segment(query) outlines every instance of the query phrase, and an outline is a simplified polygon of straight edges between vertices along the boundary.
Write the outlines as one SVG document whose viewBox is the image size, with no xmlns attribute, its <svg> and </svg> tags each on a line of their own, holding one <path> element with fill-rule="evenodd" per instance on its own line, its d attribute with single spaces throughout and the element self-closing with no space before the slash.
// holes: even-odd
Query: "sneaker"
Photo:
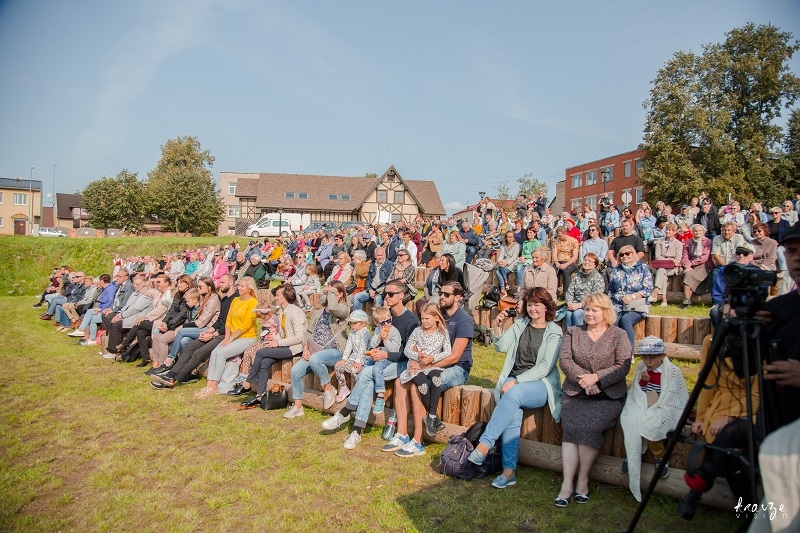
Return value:
<svg viewBox="0 0 800 533">
<path fill-rule="evenodd" d="M 434 428 L 436 433 L 438 433 L 446 429 L 446 426 L 438 416 L 434 416 Z"/>
<path fill-rule="evenodd" d="M 333 406 L 335 398 L 335 394 L 332 388 L 324 390 L 323 401 L 323 406 L 324 410 L 328 410 Z"/>
<path fill-rule="evenodd" d="M 390 452 L 399 450 L 411 441 L 410 436 L 403 436 L 396 433 L 393 438 L 385 445 L 381 449 L 382 452 Z"/>
<path fill-rule="evenodd" d="M 505 478 L 501 473 L 492 481 L 491 485 L 496 488 L 503 489 L 507 487 L 512 486 L 516 484 L 516 474 L 512 475 L 511 478 Z"/>
<path fill-rule="evenodd" d="M 174 384 L 167 384 L 155 381 L 151 381 L 150 384 L 152 387 L 158 390 L 161 390 L 173 388 Z"/>
<path fill-rule="evenodd" d="M 662 479 L 666 479 L 669 475 L 669 464 L 666 460 L 660 477 Z M 657 458 L 655 460 L 655 467 L 658 468 L 662 460 L 663 459 Z"/>
<path fill-rule="evenodd" d="M 395 455 L 402 457 L 409 457 L 425 455 L 426 451 L 423 445 L 418 443 L 414 440 L 411 440 L 403 446 L 400 450 L 395 451 Z"/>
<path fill-rule="evenodd" d="M 43 306 L 44 305 L 40 302 L 37 303 L 32 305 L 33 308 L 39 308 Z"/>
<path fill-rule="evenodd" d="M 339 391 L 335 398 L 335 403 L 339 403 L 343 401 L 350 395 L 351 391 L 346 385 L 339 389 Z"/>
<path fill-rule="evenodd" d="M 84 335 L 84 331 L 79 329 L 75 329 L 75 330 L 68 334 L 68 336 L 73 337 L 83 337 Z"/>
<path fill-rule="evenodd" d="M 83 346 L 93 346 L 98 345 L 98 342 L 94 340 L 88 339 L 90 340 L 84 340 L 80 342 L 80 345 Z"/>
<path fill-rule="evenodd" d="M 246 376 L 240 374 L 234 379 L 233 384 L 236 385 L 242 383 L 246 380 Z"/>
<path fill-rule="evenodd" d="M 113 360 L 116 359 L 117 355 L 117 354 L 112 353 L 108 352 L 107 353 L 103 353 L 102 356 L 105 359 Z"/>
<path fill-rule="evenodd" d="M 424 430 L 427 436 L 431 438 L 435 438 L 437 432 L 436 427 L 436 417 L 425 416 L 423 422 Z"/>
<path fill-rule="evenodd" d="M 384 398 L 379 397 L 375 402 L 374 408 L 373 409 L 373 413 L 377 414 L 382 413 L 385 407 L 385 402 Z"/>
<path fill-rule="evenodd" d="M 178 383 L 183 384 L 194 384 L 198 382 L 199 378 L 196 374 L 192 374 L 184 380 Z"/>
<path fill-rule="evenodd" d="M 156 383 L 169 387 L 174 387 L 175 383 L 175 380 L 162 375 L 151 375 L 151 384 Z"/>
<path fill-rule="evenodd" d="M 326 430 L 335 430 L 337 429 L 350 420 L 350 415 L 344 416 L 339 412 L 336 412 L 332 417 L 322 423 L 322 428 Z"/>
<path fill-rule="evenodd" d="M 290 419 L 298 417 L 302 417 L 304 414 L 304 409 L 301 407 L 297 407 L 296 405 L 292 405 L 292 407 L 287 411 L 283 415 L 284 418 Z"/>
<path fill-rule="evenodd" d="M 689 299 L 684 299 L 680 307 L 682 309 L 689 308 L 687 307 L 691 306 L 691 300 Z"/>
<path fill-rule="evenodd" d="M 348 436 L 344 442 L 343 447 L 349 450 L 354 449 L 357 445 L 357 444 L 361 442 L 361 436 L 358 432 L 354 430 Z"/>
</svg>

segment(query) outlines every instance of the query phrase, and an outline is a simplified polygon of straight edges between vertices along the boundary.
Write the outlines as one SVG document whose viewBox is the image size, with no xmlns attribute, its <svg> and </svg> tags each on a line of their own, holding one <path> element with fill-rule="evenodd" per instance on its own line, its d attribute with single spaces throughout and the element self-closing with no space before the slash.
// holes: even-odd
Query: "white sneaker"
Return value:
<svg viewBox="0 0 800 533">
<path fill-rule="evenodd" d="M 75 329 L 75 330 L 68 334 L 68 336 L 73 337 L 83 337 L 84 335 L 84 331 L 79 329 Z"/>
<path fill-rule="evenodd" d="M 335 394 L 333 389 L 326 389 L 324 392 L 323 403 L 323 407 L 325 411 L 329 409 L 334 405 Z"/>
<path fill-rule="evenodd" d="M 354 430 L 348 436 L 344 442 L 343 447 L 349 450 L 354 449 L 361 440 L 361 436 L 358 432 Z"/>
<path fill-rule="evenodd" d="M 83 346 L 94 346 L 98 344 L 98 342 L 94 340 L 88 339 L 90 340 L 85 340 L 80 342 L 80 345 Z"/>
<path fill-rule="evenodd" d="M 102 357 L 105 359 L 114 359 L 116 358 L 116 354 L 112 353 L 101 353 Z"/>
<path fill-rule="evenodd" d="M 292 405 L 292 407 L 287 411 L 283 415 L 284 418 L 290 419 L 298 417 L 302 417 L 304 414 L 304 409 L 301 407 L 297 407 L 296 405 Z"/>
<path fill-rule="evenodd" d="M 340 412 L 336 412 L 332 417 L 322 423 L 323 429 L 328 430 L 333 430 L 338 429 L 342 425 L 350 420 L 350 415 L 344 416 L 341 415 Z"/>
</svg>

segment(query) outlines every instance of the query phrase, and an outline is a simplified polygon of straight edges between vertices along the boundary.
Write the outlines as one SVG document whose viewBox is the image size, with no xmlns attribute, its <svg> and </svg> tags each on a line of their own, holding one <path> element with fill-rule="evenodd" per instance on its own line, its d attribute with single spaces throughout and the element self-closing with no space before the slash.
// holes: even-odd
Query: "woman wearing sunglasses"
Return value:
<svg viewBox="0 0 800 533">
<path fill-rule="evenodd" d="M 653 290 L 653 279 L 648 267 L 641 262 L 633 246 L 627 245 L 621 248 L 617 255 L 619 263 L 610 274 L 608 291 L 617 317 L 616 325 L 625 331 L 632 347 L 634 342 L 634 325 L 644 319 L 649 314 L 649 303 L 648 299 Z"/>
</svg>

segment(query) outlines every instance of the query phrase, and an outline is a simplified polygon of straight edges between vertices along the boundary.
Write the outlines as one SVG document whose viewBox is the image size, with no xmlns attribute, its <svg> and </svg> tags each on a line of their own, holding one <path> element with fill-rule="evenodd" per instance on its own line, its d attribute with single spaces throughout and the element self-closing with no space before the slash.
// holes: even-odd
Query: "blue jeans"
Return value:
<svg viewBox="0 0 800 533">
<path fill-rule="evenodd" d="M 547 389 L 543 381 L 538 380 L 530 382 L 518 383 L 501 396 L 500 400 L 492 413 L 491 418 L 479 441 L 491 448 L 502 435 L 502 460 L 503 468 L 516 470 L 518 457 L 521 423 L 524 409 L 533 409 L 542 407 L 548 402 Z"/>
<path fill-rule="evenodd" d="M 184 327 L 177 331 L 176 336 L 171 345 L 168 355 L 169 359 L 173 360 L 177 357 L 179 352 L 192 340 L 198 339 L 201 332 L 208 328 L 188 328 Z"/>
<path fill-rule="evenodd" d="M 618 314 L 617 326 L 623 329 L 626 333 L 630 342 L 632 351 L 633 351 L 634 341 L 634 333 L 633 326 L 644 319 L 644 315 L 641 313 L 633 311 L 624 311 Z"/>
<path fill-rule="evenodd" d="M 364 367 L 360 373 L 348 399 L 346 406 L 349 410 L 355 412 L 355 420 L 354 425 L 361 427 L 365 427 L 372 409 L 372 403 L 374 395 L 374 378 L 373 373 L 376 366 L 372 366 Z M 390 364 L 384 369 L 383 374 L 384 380 L 395 380 L 406 368 L 409 361 L 405 360 L 404 361 Z"/>
<path fill-rule="evenodd" d="M 574 311 L 567 310 L 565 320 L 566 327 L 577 326 L 583 325 L 584 323 L 583 316 L 584 318 L 584 309 L 581 308 Z"/>
<path fill-rule="evenodd" d="M 329 369 L 333 367 L 335 363 L 342 359 L 342 352 L 336 349 L 326 349 L 313 353 L 310 357 L 308 361 L 302 358 L 292 366 L 291 373 L 291 380 L 292 396 L 294 400 L 301 400 L 304 392 L 304 386 L 303 377 L 312 371 L 319 378 L 322 385 L 330 384 L 330 378 Z"/>
<path fill-rule="evenodd" d="M 466 383 L 469 374 L 470 373 L 460 366 L 452 366 L 450 367 L 444 368 L 441 377 L 441 391 L 443 392 L 450 388 L 463 385 Z"/>
<path fill-rule="evenodd" d="M 376 293 L 374 299 L 371 298 L 368 290 L 363 290 L 365 291 L 360 292 L 353 296 L 352 310 L 363 310 L 363 305 L 370 300 L 374 300 L 375 307 L 381 307 L 383 300 L 383 296 Z"/>
<path fill-rule="evenodd" d="M 465 248 L 466 254 L 466 263 L 472 263 L 472 259 L 473 259 L 477 252 L 477 248 L 474 246 L 468 245 L 467 244 Z"/>
<path fill-rule="evenodd" d="M 501 289 L 508 285 L 507 278 L 508 274 L 512 271 L 509 268 L 500 266 L 497 269 L 497 275 L 499 283 Z M 519 284 L 519 280 L 517 283 Z"/>
<path fill-rule="evenodd" d="M 47 309 L 46 314 L 53 316 L 55 312 L 57 306 L 67 302 L 67 298 L 63 296 L 55 296 L 49 300 L 48 308 Z"/>
<path fill-rule="evenodd" d="M 100 310 L 94 311 L 93 309 L 89 309 L 85 314 L 80 326 L 80 331 L 85 331 L 87 326 L 90 328 L 90 334 L 89 339 L 93 340 L 96 336 L 98 324 L 102 323 L 102 313 Z"/>
<path fill-rule="evenodd" d="M 365 360 L 365 366 L 374 366 L 373 373 L 374 388 L 376 393 L 385 393 L 386 391 L 384 372 L 391 363 L 389 359 L 385 359 L 375 362 L 370 358 L 368 356 Z"/>
</svg>

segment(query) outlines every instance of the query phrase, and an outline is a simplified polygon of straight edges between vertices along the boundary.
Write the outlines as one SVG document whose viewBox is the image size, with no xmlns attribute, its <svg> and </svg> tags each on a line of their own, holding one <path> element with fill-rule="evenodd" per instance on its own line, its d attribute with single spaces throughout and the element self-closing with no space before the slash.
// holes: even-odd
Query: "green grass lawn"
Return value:
<svg viewBox="0 0 800 533">
<path fill-rule="evenodd" d="M 235 403 L 226 397 L 196 400 L 193 395 L 203 384 L 187 385 L 168 392 L 153 390 L 139 368 L 99 358 L 96 347 L 80 347 L 38 317 L 40 310 L 30 308 L 34 297 L 0 297 L 0 316 L 7 317 L 0 332 L 4 366 L 0 381 L 0 531 L 383 531 L 564 531 L 616 531 L 625 525 L 637 507 L 627 488 L 591 482 L 591 503 L 557 510 L 552 503 L 561 483 L 560 474 L 521 466 L 516 486 L 501 491 L 491 488 L 489 479 L 462 482 L 439 475 L 435 470 L 443 444 L 428 445 L 426 456 L 407 460 L 380 452 L 380 430 L 369 428 L 357 449 L 347 452 L 341 445 L 346 433 L 324 434 L 319 425 L 326 417 L 308 408 L 304 417 L 286 421 L 278 411 L 235 411 Z M 657 495 L 647 509 L 638 532 L 731 531 L 737 526 L 730 513 L 701 508 L 693 522 L 686 522 L 674 515 L 675 500 Z M 470 382 L 491 387 L 502 364 L 502 355 L 484 348 L 477 350 Z"/>
</svg>

